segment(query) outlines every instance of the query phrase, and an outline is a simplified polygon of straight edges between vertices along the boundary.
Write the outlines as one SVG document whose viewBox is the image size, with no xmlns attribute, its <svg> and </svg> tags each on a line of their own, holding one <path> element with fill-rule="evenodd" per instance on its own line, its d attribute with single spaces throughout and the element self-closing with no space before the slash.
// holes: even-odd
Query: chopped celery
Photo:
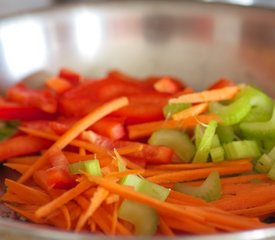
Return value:
<svg viewBox="0 0 275 240">
<path fill-rule="evenodd" d="M 263 140 L 270 139 L 274 140 L 275 138 L 275 107 L 274 107 L 272 116 L 270 120 L 269 121 L 259 122 L 244 122 L 240 124 L 240 128 L 242 132 L 243 135 L 248 138 L 251 139 Z"/>
<path fill-rule="evenodd" d="M 211 121 L 208 125 L 205 130 L 202 138 L 196 152 L 194 157 L 193 162 L 206 162 L 208 158 L 209 153 L 212 145 L 212 141 L 215 134 L 215 131 L 217 126 L 217 122 L 215 121 Z"/>
<path fill-rule="evenodd" d="M 212 140 L 212 145 L 211 146 L 212 148 L 219 147 L 221 145 L 220 142 L 219 138 L 217 134 L 215 134 Z"/>
<path fill-rule="evenodd" d="M 231 141 L 236 140 L 236 136 L 234 130 L 235 129 L 231 126 L 227 126 L 219 125 L 217 127 L 216 133 L 217 132 L 219 139 L 222 142 L 220 143 L 224 143 L 233 142 Z"/>
<path fill-rule="evenodd" d="M 267 174 L 270 179 L 275 180 L 275 165 L 273 162 L 273 164 L 268 172 L 268 174 Z"/>
<path fill-rule="evenodd" d="M 168 196 L 170 192 L 170 190 L 169 189 L 155 183 L 149 181 L 145 179 L 142 179 L 137 185 L 135 189 L 136 189 L 136 191 L 143 193 L 148 196 L 158 199 L 162 201 L 165 201 Z"/>
<path fill-rule="evenodd" d="M 101 170 L 99 162 L 97 159 L 93 159 L 95 160 L 90 160 L 82 161 L 70 164 L 69 165 L 69 169 L 70 173 L 75 174 L 79 174 L 83 171 L 84 172 L 86 172 L 91 175 L 101 176 Z"/>
<path fill-rule="evenodd" d="M 263 148 L 265 152 L 270 152 L 272 150 L 275 145 L 275 139 L 270 139 L 266 140 L 267 139 L 263 140 L 262 145 L 263 143 Z M 274 159 L 275 157 L 275 151 L 274 153 Z"/>
<path fill-rule="evenodd" d="M 192 158 L 195 152 L 195 147 L 188 135 L 184 132 L 180 130 L 176 129 L 160 129 L 152 134 L 148 141 L 149 144 L 156 145 L 160 145 L 167 146 L 173 149 L 176 155 L 183 161 L 187 162 L 191 161 Z"/>
<path fill-rule="evenodd" d="M 191 106 L 191 104 L 187 103 L 170 103 L 166 105 L 163 109 L 164 116 L 167 118 L 169 118 L 174 114 L 183 110 Z"/>
<path fill-rule="evenodd" d="M 220 103 L 216 102 L 210 103 L 209 107 L 211 112 L 218 114 L 222 119 L 222 124 L 227 126 L 236 124 L 245 119 L 250 121 L 258 119 L 262 119 L 267 117 L 272 113 L 272 109 L 274 105 L 273 100 L 265 94 L 259 90 L 250 86 L 244 86 L 234 99 L 230 101 L 228 105 L 224 105 Z"/>
<path fill-rule="evenodd" d="M 198 197 L 203 199 L 208 202 L 216 200 L 220 198 L 221 196 L 221 185 L 220 180 L 219 173 L 215 171 L 212 171 L 208 176 L 203 183 L 199 186 L 193 186 L 182 183 L 176 183 L 174 187 L 174 190 Z"/>
<path fill-rule="evenodd" d="M 130 174 L 124 177 L 120 180 L 120 184 L 128 186 L 136 187 L 140 182 L 142 179 L 136 175 L 132 174 Z"/>
<path fill-rule="evenodd" d="M 251 108 L 249 98 L 248 98 L 244 96 L 242 97 L 237 99 L 228 105 L 222 105 L 221 103 L 215 102 L 210 103 L 209 106 L 210 112 L 211 112 L 215 113 L 221 117 L 222 121 L 222 125 L 228 126 L 236 124 L 240 122 L 249 112 Z"/>
<path fill-rule="evenodd" d="M 195 133 L 194 131 L 195 137 L 195 147 L 198 148 L 204 133 L 204 128 L 201 124 L 197 124 L 195 128 Z"/>
<path fill-rule="evenodd" d="M 118 217 L 127 221 L 133 224 L 135 228 L 135 234 L 140 236 L 147 235 L 152 235 L 156 232 L 159 221 L 159 217 L 155 209 L 143 204 L 128 200 L 124 200 L 121 205 L 118 212 Z M 135 175 L 128 175 L 121 180 L 121 184 L 129 186 L 133 186 L 135 191 L 139 192 L 156 199 L 163 201 L 165 201 L 169 194 L 170 190 L 159 185 L 149 181 L 141 178 Z"/>
<path fill-rule="evenodd" d="M 271 118 L 272 113 L 274 105 L 274 101 L 262 91 L 254 87 L 250 86 L 246 86 L 240 93 L 240 95 L 249 95 L 251 100 L 250 103 L 252 105 L 252 109 L 244 119 L 241 120 L 244 122 L 266 121 Z"/>
<path fill-rule="evenodd" d="M 275 161 L 269 156 L 267 154 L 263 154 L 257 161 L 255 165 L 255 170 L 260 173 L 268 173 L 270 170 L 272 166 Z"/>
<path fill-rule="evenodd" d="M 212 148 L 211 147 L 210 154 L 210 155 L 212 162 L 220 162 L 224 160 L 224 151 L 223 147 L 219 146 L 218 147 Z"/>
<path fill-rule="evenodd" d="M 241 141 L 233 141 L 229 143 L 223 144 L 224 149 L 225 153 L 225 158 L 228 159 L 237 159 L 249 157 L 252 158 L 256 158 L 260 156 L 261 154 L 259 147 L 256 141 L 247 140 L 243 140 Z"/>
<path fill-rule="evenodd" d="M 154 235 L 157 229 L 158 224 L 159 220 L 159 217 L 155 209 L 143 204 L 128 200 L 124 200 L 120 206 L 118 212 L 118 217 L 133 224 L 135 230 L 135 234 L 139 236 L 147 236 Z"/>
</svg>

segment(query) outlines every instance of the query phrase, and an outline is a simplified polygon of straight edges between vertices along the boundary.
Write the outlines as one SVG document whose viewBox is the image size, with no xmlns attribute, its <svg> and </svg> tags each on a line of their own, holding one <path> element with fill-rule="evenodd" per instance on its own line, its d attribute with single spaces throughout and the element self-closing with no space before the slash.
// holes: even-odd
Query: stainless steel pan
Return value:
<svg viewBox="0 0 275 240">
<path fill-rule="evenodd" d="M 202 89 L 219 78 L 224 77 L 239 82 L 246 82 L 254 84 L 264 89 L 271 95 L 275 97 L 275 10 L 267 5 L 263 7 L 234 5 L 214 2 L 190 1 L 105 1 L 75 2 L 71 1 L 67 3 L 58 3 L 43 9 L 16 14 L 0 19 L 0 88 L 2 92 L 12 84 L 34 73 L 37 73 L 27 78 L 28 83 L 32 85 L 41 83 L 47 74 L 55 74 L 60 67 L 65 66 L 72 68 L 88 76 L 101 76 L 111 69 L 116 68 L 135 76 L 144 76 L 154 74 L 170 74 L 181 78 L 194 88 Z M 103 236 L 93 236 L 61 232 L 40 227 L 0 218 L 0 239 L 75 239 L 103 239 Z M 275 239 L 275 228 L 242 233 L 199 237 L 181 236 L 182 239 Z M 247 5 L 260 2 L 246 0 L 238 1 L 233 2 Z M 6 174 L 5 168 L 1 168 L 0 173 L 2 177 Z M 274 6 L 273 0 L 268 3 Z M 3 189 L 3 180 L 0 181 Z"/>
</svg>

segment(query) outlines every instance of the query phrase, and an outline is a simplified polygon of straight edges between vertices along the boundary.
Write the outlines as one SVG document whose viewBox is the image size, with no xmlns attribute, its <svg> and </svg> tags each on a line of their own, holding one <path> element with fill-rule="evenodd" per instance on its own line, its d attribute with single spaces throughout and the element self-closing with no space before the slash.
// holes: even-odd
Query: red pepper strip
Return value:
<svg viewBox="0 0 275 240">
<path fill-rule="evenodd" d="M 170 163 L 172 160 L 173 154 L 173 150 L 170 148 L 162 146 L 158 146 L 146 144 L 142 144 L 143 147 L 141 151 L 127 155 L 129 157 L 135 159 L 140 159 L 145 160 L 146 163 L 151 164 L 155 164 Z M 95 134 L 93 140 L 93 142 L 107 149 L 113 150 L 115 148 L 125 147 L 126 146 L 130 144 L 131 144 L 135 143 L 131 141 L 118 140 L 114 141 L 108 138 Z M 142 143 L 137 143 L 140 144 Z"/>
<path fill-rule="evenodd" d="M 59 77 L 65 79 L 70 83 L 74 85 L 76 85 L 80 83 L 82 78 L 82 76 L 78 73 L 68 68 L 61 68 L 59 73 Z"/>
<path fill-rule="evenodd" d="M 108 116 L 102 119 L 101 119 L 94 124 L 90 127 L 88 129 L 94 131 L 99 134 L 114 140 L 121 139 L 126 136 L 126 131 L 124 125 L 124 119 L 122 118 Z M 53 131 L 57 134 L 60 135 L 66 132 L 77 120 L 78 119 L 70 119 L 60 120 L 54 121 L 50 121 L 49 120 L 48 125 L 51 129 L 48 131 Z M 28 129 L 29 128 L 33 128 L 32 124 L 27 124 Z M 47 129 L 47 126 L 44 127 Z"/>
<path fill-rule="evenodd" d="M 52 143 L 53 142 L 43 139 L 32 136 L 22 135 L 24 136 L 16 136 L 12 138 L 0 142 L 0 161 L 13 157 L 20 156 L 28 154 L 33 154 L 39 152 L 48 148 Z"/>
<path fill-rule="evenodd" d="M 15 103 L 11 103 L 6 101 L 2 101 L 0 98 L 0 119 L 3 120 L 23 120 L 21 121 L 28 120 L 48 119 L 50 119 L 54 118 L 54 114 L 47 113 L 43 111 L 38 108 L 29 106 L 23 106 L 19 104 Z"/>
<path fill-rule="evenodd" d="M 167 103 L 170 95 L 168 94 L 155 92 L 147 93 L 142 93 L 133 95 L 128 97 L 129 101 L 129 105 L 120 109 L 112 114 L 112 115 L 117 116 L 124 117 L 127 119 L 125 120 L 127 124 L 139 123 L 151 121 L 160 120 L 164 118 L 163 113 L 163 109 L 164 107 Z"/>
<path fill-rule="evenodd" d="M 50 113 L 55 113 L 57 110 L 57 101 L 56 97 L 53 92 L 48 89 L 41 90 L 31 89 L 27 88 L 24 84 L 17 84 L 10 88 L 7 93 L 7 99 L 13 102 L 15 102 L 23 105 L 24 106 L 29 106 L 38 108 L 45 112 Z"/>
<path fill-rule="evenodd" d="M 75 186 L 76 184 L 75 177 L 69 174 L 68 172 L 61 168 L 56 167 L 52 167 L 45 170 L 38 170 L 35 174 L 34 176 L 37 182 L 45 188 L 49 190 L 50 189 L 55 188 L 70 189 L 70 188 Z"/>
<path fill-rule="evenodd" d="M 217 89 L 231 86 L 233 86 L 236 84 L 232 81 L 227 79 L 221 79 L 217 81 L 211 85 L 208 89 L 209 90 Z"/>
</svg>

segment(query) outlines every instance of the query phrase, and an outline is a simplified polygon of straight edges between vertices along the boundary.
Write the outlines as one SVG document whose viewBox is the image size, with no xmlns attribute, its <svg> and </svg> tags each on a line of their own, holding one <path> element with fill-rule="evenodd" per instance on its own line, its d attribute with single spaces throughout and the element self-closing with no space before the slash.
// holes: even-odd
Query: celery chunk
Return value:
<svg viewBox="0 0 275 240">
<path fill-rule="evenodd" d="M 259 147 L 256 141 L 248 140 L 243 140 L 241 141 L 233 141 L 229 143 L 223 144 L 223 146 L 225 153 L 225 158 L 228 159 L 238 159 L 250 157 L 251 158 L 256 158 L 260 156 L 261 154 Z"/>
<path fill-rule="evenodd" d="M 186 194 L 193 195 L 193 196 L 201 198 L 208 202 L 216 200 L 220 198 L 222 193 L 220 180 L 219 173 L 215 171 L 212 171 L 208 176 L 203 183 L 199 186 L 193 186 L 182 183 L 176 183 L 173 190 L 177 191 L 182 192 Z"/>
<path fill-rule="evenodd" d="M 152 134 L 148 141 L 149 144 L 154 145 L 161 145 L 169 147 L 173 149 L 175 153 L 182 161 L 187 162 L 191 161 L 192 158 L 195 152 L 195 147 L 188 135 L 184 132 L 180 130 L 176 129 L 160 129 Z"/>
<path fill-rule="evenodd" d="M 69 169 L 70 173 L 75 174 L 79 174 L 82 172 L 87 172 L 87 173 L 92 175 L 101 176 L 101 170 L 99 162 L 97 159 L 92 159 L 94 160 L 89 160 L 77 162 L 75 163 L 69 164 Z"/>
<path fill-rule="evenodd" d="M 211 148 L 217 125 L 217 122 L 215 121 L 211 121 L 208 125 L 205 130 L 202 138 L 196 152 L 194 157 L 193 162 L 207 162 L 209 153 Z"/>
</svg>

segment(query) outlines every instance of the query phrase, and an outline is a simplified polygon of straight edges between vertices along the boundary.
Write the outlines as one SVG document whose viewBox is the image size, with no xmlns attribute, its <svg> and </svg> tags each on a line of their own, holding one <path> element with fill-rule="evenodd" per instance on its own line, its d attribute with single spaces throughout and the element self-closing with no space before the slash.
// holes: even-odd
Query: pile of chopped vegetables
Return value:
<svg viewBox="0 0 275 240">
<path fill-rule="evenodd" d="M 255 87 L 247 85 L 238 85 L 226 79 L 221 79 L 204 91 L 196 92 L 181 81 L 170 76 L 150 77 L 143 79 L 135 79 L 118 71 L 111 71 L 103 79 L 88 79 L 69 69 L 63 68 L 56 76 L 49 78 L 41 89 L 32 89 L 21 83 L 12 86 L 0 100 L 0 158 L 4 166 L 19 172 L 19 179 L 5 179 L 6 192 L 0 197 L 6 206 L 32 223 L 40 224 L 77 232 L 103 233 L 107 235 L 156 235 L 173 236 L 181 234 L 208 234 L 248 230 L 274 226 L 265 222 L 275 211 L 275 114 L 273 99 Z"/>
</svg>

